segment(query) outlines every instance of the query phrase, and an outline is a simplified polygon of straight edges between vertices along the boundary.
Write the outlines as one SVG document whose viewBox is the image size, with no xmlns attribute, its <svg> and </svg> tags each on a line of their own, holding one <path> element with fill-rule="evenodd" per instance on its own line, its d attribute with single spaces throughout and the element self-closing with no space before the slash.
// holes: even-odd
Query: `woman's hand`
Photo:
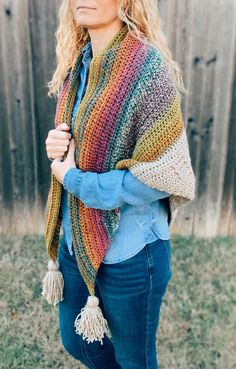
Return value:
<svg viewBox="0 0 236 369">
<path fill-rule="evenodd" d="M 49 159 L 53 159 L 57 158 L 62 159 L 64 155 L 65 152 L 67 151 L 71 136 L 72 135 L 68 132 L 63 132 L 63 130 L 69 130 L 69 126 L 65 123 L 63 123 L 59 125 L 54 129 L 50 130 L 48 134 L 47 139 L 45 140 L 47 155 Z"/>
<path fill-rule="evenodd" d="M 63 184 L 63 182 L 64 176 L 67 171 L 68 170 L 72 168 L 76 168 L 76 166 L 74 158 L 75 146 L 74 139 L 71 139 L 67 156 L 65 160 L 64 161 L 60 161 L 58 158 L 54 159 L 51 165 L 51 168 L 52 172 L 60 183 Z"/>
</svg>

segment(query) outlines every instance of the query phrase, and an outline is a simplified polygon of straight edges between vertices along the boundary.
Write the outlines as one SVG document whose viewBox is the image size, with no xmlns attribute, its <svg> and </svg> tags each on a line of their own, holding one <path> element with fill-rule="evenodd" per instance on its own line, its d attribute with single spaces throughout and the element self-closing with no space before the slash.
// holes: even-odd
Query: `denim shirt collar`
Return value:
<svg viewBox="0 0 236 369">
<path fill-rule="evenodd" d="M 90 41 L 86 43 L 82 49 L 83 58 L 81 59 L 84 61 L 90 61 L 90 60 L 92 57 L 92 50 L 91 41 Z"/>
</svg>

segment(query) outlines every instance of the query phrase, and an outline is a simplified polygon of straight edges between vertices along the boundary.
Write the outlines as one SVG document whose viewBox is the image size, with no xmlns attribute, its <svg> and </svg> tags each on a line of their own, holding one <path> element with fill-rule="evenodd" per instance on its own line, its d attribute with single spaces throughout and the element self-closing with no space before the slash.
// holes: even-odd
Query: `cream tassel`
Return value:
<svg viewBox="0 0 236 369">
<path fill-rule="evenodd" d="M 45 276 L 42 282 L 43 286 L 42 294 L 45 298 L 49 304 L 54 304 L 55 306 L 58 302 L 63 300 L 63 295 L 64 281 L 62 273 L 58 270 L 58 265 L 57 260 L 55 263 L 51 258 L 48 262 L 48 271 Z"/>
<path fill-rule="evenodd" d="M 111 333 L 108 326 L 107 320 L 103 316 L 101 308 L 99 306 L 99 299 L 94 295 L 89 295 L 85 307 L 82 308 L 80 313 L 77 316 L 74 323 L 76 330 L 75 330 L 77 334 L 83 334 L 82 338 L 87 340 L 88 343 L 96 340 L 100 341 L 103 346 L 103 339 L 105 332 L 111 339 Z"/>
</svg>

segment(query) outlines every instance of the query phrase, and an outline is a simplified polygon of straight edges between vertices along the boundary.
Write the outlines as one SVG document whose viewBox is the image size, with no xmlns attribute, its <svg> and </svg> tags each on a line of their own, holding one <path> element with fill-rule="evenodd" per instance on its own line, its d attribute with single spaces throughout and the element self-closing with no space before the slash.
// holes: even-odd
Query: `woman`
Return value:
<svg viewBox="0 0 236 369">
<path fill-rule="evenodd" d="M 172 221 L 176 209 L 194 199 L 195 183 L 180 106 L 180 91 L 184 89 L 180 70 L 172 58 L 160 29 L 160 22 L 155 0 L 93 0 L 87 1 L 63 0 L 60 10 L 60 22 L 57 34 L 57 67 L 49 86 L 49 93 L 58 96 L 55 120 L 55 129 L 50 130 L 46 142 L 47 155 L 53 161 L 51 165 L 51 183 L 46 209 L 45 242 L 50 259 L 48 265 L 49 270 L 43 281 L 43 295 L 49 303 L 59 304 L 60 333 L 64 347 L 73 356 L 89 368 L 141 368 L 157 368 L 156 337 L 161 303 L 171 276 L 169 225 Z M 63 236 L 59 236 L 62 224 Z"/>
</svg>

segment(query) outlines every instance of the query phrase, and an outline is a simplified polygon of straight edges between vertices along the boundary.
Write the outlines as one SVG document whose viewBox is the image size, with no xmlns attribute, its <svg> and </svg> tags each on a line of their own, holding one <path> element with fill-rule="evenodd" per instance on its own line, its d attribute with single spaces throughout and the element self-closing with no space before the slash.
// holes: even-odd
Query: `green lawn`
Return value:
<svg viewBox="0 0 236 369">
<path fill-rule="evenodd" d="M 172 262 L 173 276 L 162 306 L 161 318 L 157 341 L 160 369 L 236 369 L 236 238 L 216 238 L 210 241 L 183 237 L 172 237 Z M 48 304 L 41 295 L 41 281 L 45 274 L 47 263 L 47 256 L 42 237 L 34 236 L 0 236 L 1 255 L 0 264 L 1 279 L 0 298 L 0 312 L 1 316 L 0 327 L 0 369 L 40 369 L 57 368 L 66 369 L 83 368 L 79 363 L 68 355 L 64 350 L 60 340 L 57 313 L 57 308 Z"/>
</svg>

